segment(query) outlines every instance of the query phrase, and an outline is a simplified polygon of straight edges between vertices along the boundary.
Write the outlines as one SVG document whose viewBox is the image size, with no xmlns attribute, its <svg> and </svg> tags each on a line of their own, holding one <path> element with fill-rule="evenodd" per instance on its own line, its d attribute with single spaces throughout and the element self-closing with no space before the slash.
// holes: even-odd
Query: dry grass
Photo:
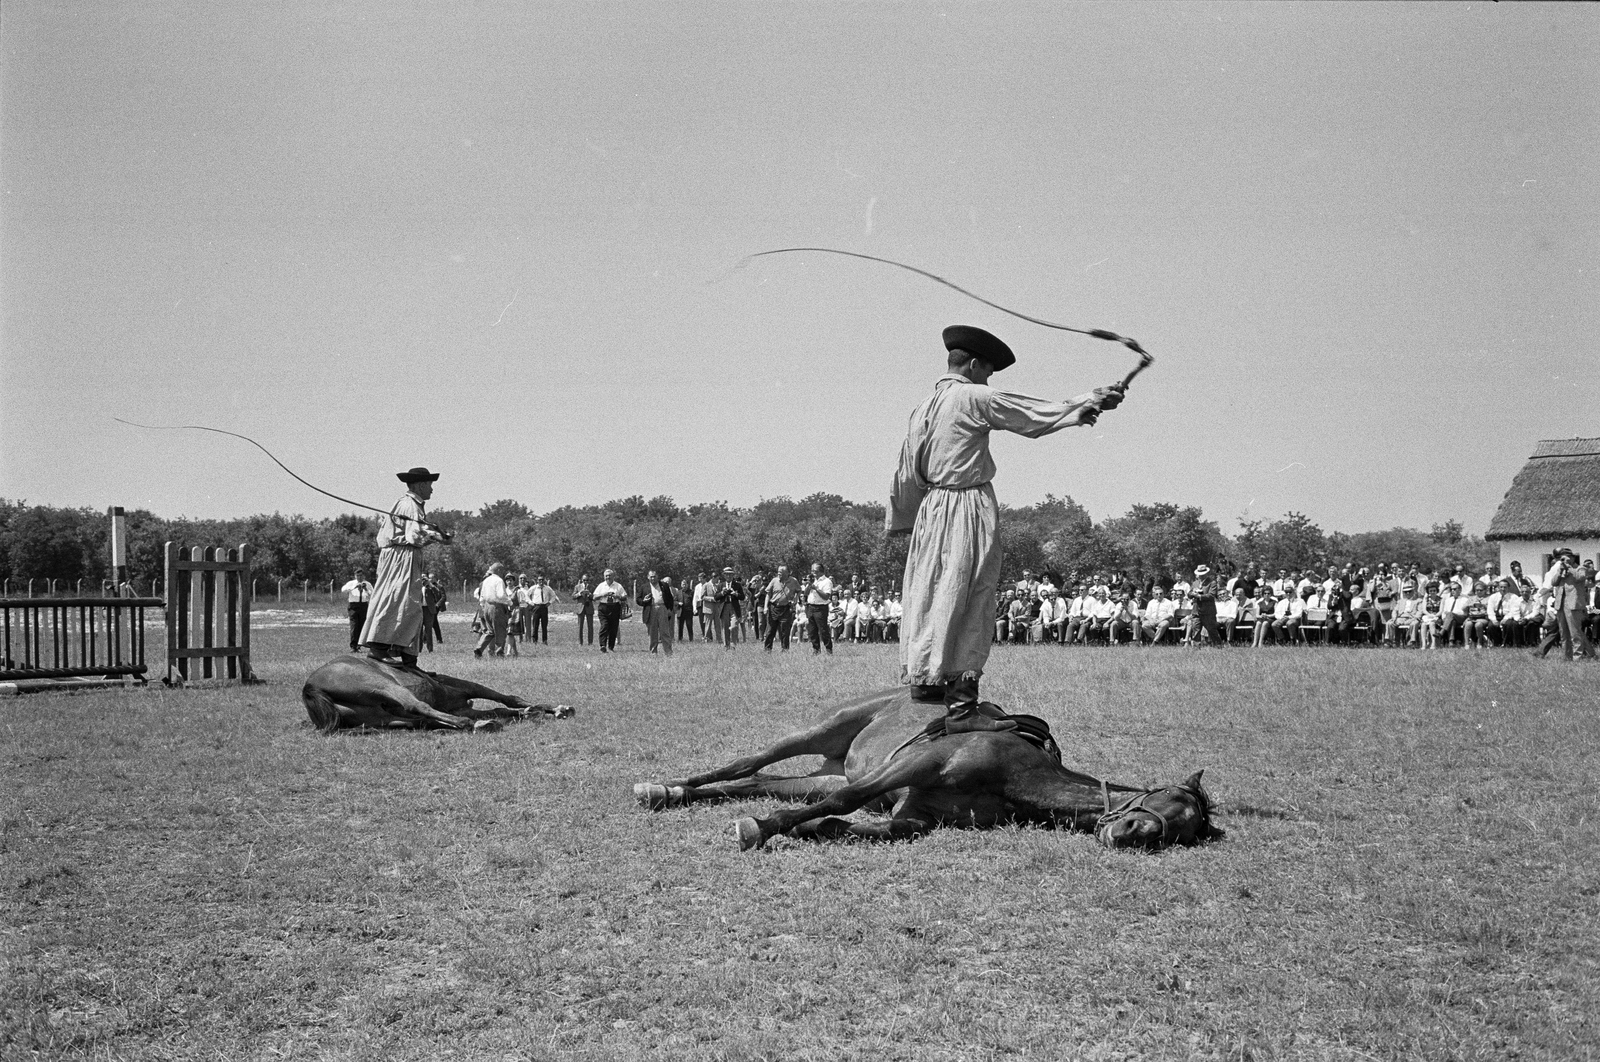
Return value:
<svg viewBox="0 0 1600 1062">
<path fill-rule="evenodd" d="M 257 688 L 34 696 L 0 704 L 6 789 L 0 849 L 5 968 L 0 1045 L 5 1057 L 770 1059 L 1189 1058 L 1588 1058 L 1600 1042 L 1595 668 L 1507 652 L 999 650 L 987 694 L 1051 720 L 1071 765 L 1126 781 L 1168 781 L 1203 765 L 1230 837 L 1218 845 L 1157 855 L 1103 852 L 1087 837 L 1033 830 L 944 831 L 909 845 L 775 843 L 765 852 L 739 853 L 725 824 L 752 804 L 646 814 L 630 803 L 629 785 L 704 767 L 796 727 L 832 701 L 891 682 L 893 649 L 845 647 L 832 661 L 687 646 L 669 661 L 633 651 L 605 657 L 564 645 L 510 662 L 475 662 L 455 635 L 438 667 L 581 708 L 576 721 L 531 723 L 493 735 L 320 736 L 306 726 L 297 691 L 304 673 L 343 647 L 337 627 L 260 631 Z"/>
</svg>

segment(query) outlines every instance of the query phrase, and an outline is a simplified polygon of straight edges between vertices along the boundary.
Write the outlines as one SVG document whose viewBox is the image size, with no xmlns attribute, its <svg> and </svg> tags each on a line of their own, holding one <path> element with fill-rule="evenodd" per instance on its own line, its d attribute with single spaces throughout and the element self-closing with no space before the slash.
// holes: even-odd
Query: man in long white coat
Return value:
<svg viewBox="0 0 1600 1062">
<path fill-rule="evenodd" d="M 439 475 L 419 466 L 396 475 L 409 489 L 387 516 L 381 517 L 377 543 L 380 549 L 377 577 L 360 640 L 373 658 L 414 665 L 421 645 L 423 616 L 422 571 L 419 565 L 421 547 L 444 538 L 425 521 L 425 504 Z"/>
<path fill-rule="evenodd" d="M 911 534 L 904 577 L 901 649 L 904 680 L 912 684 L 914 700 L 945 702 L 947 732 L 1005 729 L 1014 724 L 989 718 L 978 712 L 978 685 L 991 644 L 994 604 L 1002 560 L 997 538 L 998 508 L 991 482 L 997 470 L 989 452 L 989 432 L 1004 429 L 1033 439 L 1071 426 L 1092 425 L 1101 412 L 1117 407 L 1124 393 L 1120 386 L 1099 389 L 1062 402 L 1002 392 L 986 385 L 991 375 L 1013 364 L 1016 358 L 1006 344 L 980 328 L 957 325 L 943 330 L 949 369 L 913 413 L 894 479 L 886 520 L 888 534 Z"/>
</svg>

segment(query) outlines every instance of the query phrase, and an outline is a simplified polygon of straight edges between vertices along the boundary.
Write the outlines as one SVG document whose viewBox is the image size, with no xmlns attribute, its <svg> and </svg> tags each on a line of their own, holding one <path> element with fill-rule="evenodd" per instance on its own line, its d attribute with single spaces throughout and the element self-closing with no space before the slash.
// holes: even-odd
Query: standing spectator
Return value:
<svg viewBox="0 0 1600 1062">
<path fill-rule="evenodd" d="M 825 574 L 820 563 L 812 563 L 810 579 L 806 586 L 806 618 L 814 655 L 819 655 L 825 646 L 829 656 L 834 652 L 829 621 L 830 604 L 834 591 L 833 582 Z"/>
<path fill-rule="evenodd" d="M 716 635 L 707 632 L 714 604 L 712 585 L 703 572 L 697 575 L 692 595 L 695 614 L 697 618 L 702 639 L 713 639 Z"/>
<path fill-rule="evenodd" d="M 681 579 L 674 593 L 678 601 L 677 640 L 693 642 L 696 624 L 694 585 L 693 580 Z"/>
<path fill-rule="evenodd" d="M 1551 570 L 1553 577 L 1547 576 L 1546 585 L 1551 591 L 1551 610 L 1554 614 L 1564 655 L 1569 661 L 1580 654 L 1594 660 L 1595 650 L 1584 631 L 1591 590 L 1594 584 L 1594 569 L 1581 566 L 1575 552 L 1569 549 L 1559 553 Z M 1539 652 L 1543 656 L 1548 647 Z"/>
<path fill-rule="evenodd" d="M 526 636 L 530 642 L 537 641 L 547 646 L 550 606 L 561 599 L 544 575 L 536 575 L 528 594 L 530 605 L 528 614 L 529 620 Z"/>
<path fill-rule="evenodd" d="M 716 597 L 720 612 L 720 624 L 723 643 L 726 650 L 732 650 L 738 640 L 738 629 L 741 622 L 742 587 L 733 569 L 729 567 L 724 569 L 722 578 L 719 582 Z"/>
<path fill-rule="evenodd" d="M 440 646 L 444 643 L 438 615 L 447 608 L 447 596 L 444 588 L 432 572 L 424 575 L 423 588 L 423 624 L 422 635 L 424 648 L 430 653 L 434 651 L 435 640 Z"/>
<path fill-rule="evenodd" d="M 355 653 L 359 647 L 361 633 L 366 621 L 373 589 L 372 584 L 367 580 L 364 572 L 356 569 L 352 579 L 341 587 L 341 591 L 347 593 L 347 608 L 349 623 L 349 640 L 350 652 Z"/>
<path fill-rule="evenodd" d="M 720 574 L 712 573 L 706 585 L 706 599 L 707 638 L 721 645 L 728 640 L 725 630 L 728 623 L 728 601 Z"/>
<path fill-rule="evenodd" d="M 903 609 L 899 592 L 895 591 L 891 593 L 887 602 L 887 617 L 885 625 L 885 637 L 886 641 L 898 642 L 900 625 L 903 617 Z"/>
<path fill-rule="evenodd" d="M 623 605 L 628 596 L 626 589 L 613 579 L 614 570 L 609 568 L 604 571 L 602 581 L 594 588 L 594 596 L 600 628 L 600 650 L 602 654 L 617 649 Z"/>
<path fill-rule="evenodd" d="M 585 642 L 585 626 L 588 633 L 588 645 L 594 643 L 595 617 L 594 596 L 586 575 L 581 574 L 577 583 L 573 588 L 573 601 L 578 607 L 577 617 L 578 621 L 578 643 L 581 647 Z"/>
<path fill-rule="evenodd" d="M 799 581 L 788 574 L 787 565 L 779 565 L 776 574 L 763 590 L 762 595 L 767 604 L 766 632 L 764 638 L 764 651 L 771 652 L 775 635 L 780 639 L 782 651 L 787 652 L 789 648 L 791 628 L 795 617 L 795 603 L 800 590 Z"/>
<path fill-rule="evenodd" d="M 677 602 L 673 591 L 670 577 L 658 578 L 654 569 L 647 572 L 646 586 L 640 590 L 636 603 L 640 606 L 644 623 L 649 633 L 649 649 L 652 654 L 656 653 L 659 645 L 664 655 L 671 656 L 673 652 L 673 631 Z"/>
<path fill-rule="evenodd" d="M 482 659 L 485 649 L 489 649 L 491 656 L 504 655 L 509 615 L 512 599 L 504 580 L 505 566 L 497 561 L 489 566 L 477 592 L 479 614 L 484 628 L 474 649 L 474 656 Z"/>
<path fill-rule="evenodd" d="M 526 574 L 520 573 L 517 577 L 517 586 L 513 595 L 513 617 L 508 629 L 508 643 L 512 650 L 510 655 L 516 656 L 516 639 L 529 635 L 533 610 L 533 584 Z"/>
<path fill-rule="evenodd" d="M 409 489 L 384 518 L 380 518 L 377 539 L 379 558 L 377 577 L 360 640 L 372 658 L 414 666 L 421 643 L 422 606 L 420 552 L 425 545 L 443 540 L 443 536 L 426 522 L 425 505 L 439 476 L 421 466 L 396 475 Z"/>
<path fill-rule="evenodd" d="M 1198 645 L 1201 632 L 1214 646 L 1223 644 L 1217 621 L 1217 598 L 1218 584 L 1209 567 L 1202 564 L 1195 569 L 1195 578 L 1189 589 L 1193 610 L 1190 626 L 1191 634 L 1190 645 Z"/>
<path fill-rule="evenodd" d="M 745 626 L 748 614 L 745 584 L 737 575 L 735 569 L 729 567 L 724 569 L 724 582 L 730 607 L 728 622 L 731 629 L 734 644 L 744 641 L 746 637 Z"/>
<path fill-rule="evenodd" d="M 1518 592 L 1526 602 L 1531 602 L 1535 596 L 1535 592 L 1538 588 L 1536 584 L 1524 574 L 1521 563 L 1513 560 L 1510 565 L 1510 578 L 1517 584 Z"/>
<path fill-rule="evenodd" d="M 758 568 L 755 573 L 745 584 L 744 595 L 749 611 L 748 619 L 754 639 L 760 641 L 765 638 L 768 615 L 766 596 L 768 582 L 763 569 Z"/>
</svg>

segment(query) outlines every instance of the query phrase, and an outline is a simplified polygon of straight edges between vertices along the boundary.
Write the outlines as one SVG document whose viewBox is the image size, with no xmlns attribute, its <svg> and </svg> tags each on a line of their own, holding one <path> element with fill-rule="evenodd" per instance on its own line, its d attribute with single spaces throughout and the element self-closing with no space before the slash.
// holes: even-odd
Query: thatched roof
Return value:
<svg viewBox="0 0 1600 1062">
<path fill-rule="evenodd" d="M 1600 439 L 1540 440 L 1534 454 L 1515 477 L 1485 535 L 1487 540 L 1577 537 L 1600 537 Z"/>
</svg>

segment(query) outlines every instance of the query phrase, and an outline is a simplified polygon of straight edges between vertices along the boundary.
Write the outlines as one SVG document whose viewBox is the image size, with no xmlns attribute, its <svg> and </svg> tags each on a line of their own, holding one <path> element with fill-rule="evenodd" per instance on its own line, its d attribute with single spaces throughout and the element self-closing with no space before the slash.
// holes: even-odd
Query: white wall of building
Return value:
<svg viewBox="0 0 1600 1062">
<path fill-rule="evenodd" d="M 1559 538 L 1532 540 L 1503 540 L 1499 542 L 1500 554 L 1500 573 L 1507 573 L 1512 561 L 1519 561 L 1526 576 L 1536 580 L 1541 579 L 1548 567 L 1547 558 L 1559 549 L 1573 549 L 1581 559 L 1594 560 L 1600 568 L 1600 538 Z"/>
</svg>

